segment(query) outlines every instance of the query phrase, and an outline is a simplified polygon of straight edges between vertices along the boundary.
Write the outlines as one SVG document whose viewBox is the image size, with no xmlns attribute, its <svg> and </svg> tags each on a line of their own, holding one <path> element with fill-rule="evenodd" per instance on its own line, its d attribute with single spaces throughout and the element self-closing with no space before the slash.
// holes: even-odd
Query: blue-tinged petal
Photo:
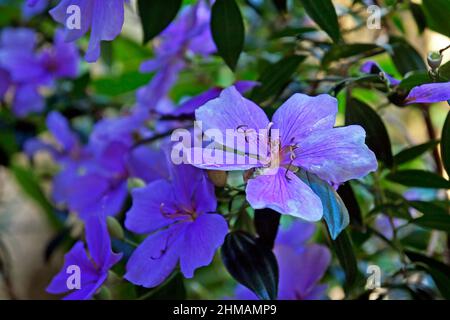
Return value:
<svg viewBox="0 0 450 320">
<path fill-rule="evenodd" d="M 316 229 L 315 224 L 299 220 L 295 220 L 290 226 L 284 228 L 281 226 L 276 238 L 275 245 L 283 245 L 299 249 L 303 247 L 310 239 L 313 235 Z"/>
<path fill-rule="evenodd" d="M 226 221 L 221 215 L 215 214 L 200 214 L 194 222 L 188 224 L 186 228 L 183 244 L 183 249 L 181 250 L 180 263 L 181 270 L 185 277 L 189 278 L 193 277 L 195 270 L 200 267 L 209 265 L 211 263 L 217 249 L 221 246 L 228 231 L 228 226 Z"/>
<path fill-rule="evenodd" d="M 274 129 L 279 129 L 281 138 L 281 146 L 293 145 L 301 139 L 315 131 L 332 128 L 334 125 L 338 108 L 337 100 L 329 95 L 324 94 L 313 97 L 303 94 L 294 94 L 278 108 L 273 117 Z"/>
<path fill-rule="evenodd" d="M 172 272 L 177 265 L 183 246 L 184 223 L 180 225 L 176 225 L 163 231 L 149 235 L 139 246 L 133 253 L 128 262 L 126 268 L 127 271 L 124 278 L 134 284 L 150 288 L 157 286 L 163 282 Z"/>
<path fill-rule="evenodd" d="M 13 111 L 16 116 L 20 117 L 24 117 L 32 113 L 38 113 L 43 111 L 45 107 L 45 102 L 42 96 L 39 94 L 38 89 L 35 85 L 31 84 L 21 85 L 17 87 L 14 95 L 13 102 Z"/>
<path fill-rule="evenodd" d="M 46 123 L 47 127 L 52 134 L 58 142 L 63 147 L 65 151 L 70 151 L 76 145 L 78 141 L 76 135 L 72 131 L 69 124 L 68 120 L 58 112 L 53 111 L 47 116 Z"/>
<path fill-rule="evenodd" d="M 322 179 L 330 183 L 339 184 L 352 179 L 361 178 L 377 169 L 377 161 L 375 155 L 365 144 L 365 132 L 363 128 L 359 126 L 349 126 L 331 129 L 315 131 L 298 142 L 298 147 L 295 151 L 295 157 L 294 164 L 303 168 L 307 171 L 314 173 Z"/>
<path fill-rule="evenodd" d="M 414 87 L 410 92 L 405 100 L 406 105 L 417 103 L 435 103 L 450 100 L 450 82 L 445 82 L 443 83 L 429 83 Z"/>
<path fill-rule="evenodd" d="M 96 0 L 62 0 L 57 6 L 49 11 L 49 12 L 53 19 L 61 24 L 65 27 L 65 41 L 70 42 L 80 38 L 87 33 L 91 25 L 94 12 L 93 11 L 93 7 Z M 74 28 L 70 29 L 66 27 L 68 20 L 74 13 L 67 14 L 67 9 L 72 5 L 80 7 L 80 29 Z"/>
<path fill-rule="evenodd" d="M 175 210 L 175 203 L 174 190 L 168 181 L 164 180 L 157 180 L 142 188 L 132 189 L 132 206 L 126 215 L 125 225 L 127 229 L 136 233 L 150 233 L 174 223 L 174 220 L 164 216 L 162 212 L 170 212 Z"/>
<path fill-rule="evenodd" d="M 288 171 L 284 168 L 278 168 L 275 174 L 265 174 L 259 175 L 248 181 L 246 189 L 247 199 L 251 206 L 255 209 L 270 208 L 282 214 L 290 215 L 301 218 L 308 221 L 317 221 L 321 219 L 323 214 L 323 209 L 322 204 L 318 196 L 292 172 Z"/>
</svg>

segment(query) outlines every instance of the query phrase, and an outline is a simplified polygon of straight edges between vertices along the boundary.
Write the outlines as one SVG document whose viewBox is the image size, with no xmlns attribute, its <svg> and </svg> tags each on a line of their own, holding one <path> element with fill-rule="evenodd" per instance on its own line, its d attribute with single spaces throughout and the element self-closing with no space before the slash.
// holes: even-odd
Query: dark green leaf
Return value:
<svg viewBox="0 0 450 320">
<path fill-rule="evenodd" d="M 339 42 L 341 38 L 340 30 L 337 15 L 335 9 L 331 0 L 300 0 L 306 12 L 317 24 L 320 27 L 329 35 L 334 42 Z"/>
<path fill-rule="evenodd" d="M 450 299 L 450 267 L 441 262 L 429 257 L 423 255 L 419 253 L 407 250 L 405 252 L 409 259 L 414 262 L 422 264 L 426 266 L 425 270 L 429 272 L 442 295 L 446 299 Z"/>
<path fill-rule="evenodd" d="M 211 32 L 219 53 L 229 67 L 234 70 L 240 55 L 243 49 L 245 37 L 245 32 L 243 20 L 239 7 L 234 0 L 217 0 L 212 7 L 211 18 Z"/>
<path fill-rule="evenodd" d="M 314 192 L 321 200 L 323 207 L 323 216 L 326 222 L 331 237 L 334 241 L 338 236 L 349 224 L 349 214 L 342 200 L 335 190 L 330 185 L 313 174 L 303 170 L 300 170 L 297 174 Z"/>
<path fill-rule="evenodd" d="M 346 280 L 347 284 L 351 286 L 355 282 L 357 274 L 357 263 L 355 255 L 353 249 L 353 245 L 350 237 L 347 231 L 344 230 L 337 238 L 336 240 L 332 241 L 336 254 L 341 265 L 346 275 Z"/>
<path fill-rule="evenodd" d="M 271 209 L 265 208 L 267 209 L 259 209 L 255 210 L 254 219 L 255 228 L 259 238 L 258 237 L 259 242 L 265 245 L 272 250 L 277 234 L 281 215 L 277 212 Z"/>
<path fill-rule="evenodd" d="M 432 229 L 443 231 L 449 233 L 450 233 L 450 215 L 447 213 L 443 214 L 437 213 L 433 213 L 431 214 L 427 214 L 419 218 L 412 220 L 411 222 L 422 227 Z"/>
<path fill-rule="evenodd" d="M 252 93 L 252 99 L 256 102 L 260 102 L 264 101 L 270 97 L 279 94 L 282 89 L 289 83 L 293 75 L 296 71 L 299 64 L 305 60 L 305 56 L 292 56 L 282 59 L 276 63 L 269 66 L 264 70 L 258 81 L 261 85 L 255 88 Z"/>
<path fill-rule="evenodd" d="M 384 51 L 384 49 L 380 47 L 375 44 L 367 43 L 356 43 L 352 44 L 338 45 L 340 44 L 333 45 L 329 51 L 327 51 L 322 60 L 322 64 L 327 67 L 331 62 L 336 61 L 340 59 L 346 58 L 362 54 L 371 52 L 371 51 L 375 52 L 380 53 Z"/>
<path fill-rule="evenodd" d="M 391 36 L 390 40 L 390 44 L 392 49 L 392 59 L 398 71 L 403 75 L 411 71 L 423 70 L 427 70 L 426 66 L 421 56 L 414 47 L 411 46 L 405 39 L 398 37 Z"/>
<path fill-rule="evenodd" d="M 445 207 L 432 202 L 414 200 L 416 201 L 408 201 L 408 205 L 426 215 L 431 215 L 436 214 L 443 215 L 447 214 L 447 210 Z"/>
<path fill-rule="evenodd" d="M 450 61 L 449 61 L 444 64 L 440 66 L 439 71 L 439 75 L 442 79 L 444 81 L 450 81 Z"/>
<path fill-rule="evenodd" d="M 427 171 L 421 170 L 412 169 L 408 170 L 402 170 L 391 173 L 386 176 L 386 179 L 409 187 L 435 188 L 439 189 L 441 188 L 446 189 L 450 189 L 450 182 L 439 175 L 435 173 Z"/>
<path fill-rule="evenodd" d="M 422 7 L 425 14 L 426 20 L 429 28 L 446 36 L 450 37 L 450 20 L 448 14 L 450 11 L 450 1 L 446 0 L 422 0 Z"/>
<path fill-rule="evenodd" d="M 357 227 L 362 228 L 364 227 L 364 224 L 361 210 L 354 193 L 352 188 L 349 182 L 340 185 L 337 192 L 341 198 L 345 205 L 348 211 L 350 218 L 350 224 Z"/>
<path fill-rule="evenodd" d="M 143 74 L 137 71 L 131 71 L 133 72 L 123 73 L 118 77 L 101 78 L 94 80 L 91 84 L 94 90 L 97 94 L 109 96 L 117 96 L 128 92 L 133 91 L 149 82 L 152 77 L 152 74 Z"/>
<path fill-rule="evenodd" d="M 447 115 L 442 131 L 441 142 L 441 152 L 443 164 L 448 174 L 450 175 L 450 111 Z"/>
<path fill-rule="evenodd" d="M 404 149 L 394 156 L 394 161 L 396 165 L 402 164 L 412 160 L 422 155 L 428 151 L 434 149 L 432 148 L 436 147 L 439 142 L 440 141 L 430 141 L 425 143 L 408 148 Z"/>
<path fill-rule="evenodd" d="M 432 80 L 429 75 L 427 71 L 415 71 L 417 72 L 412 72 L 408 74 L 408 76 L 401 80 L 400 85 L 399 83 L 399 88 L 405 91 L 406 92 L 410 91 L 412 88 L 423 84 L 432 82 Z"/>
<path fill-rule="evenodd" d="M 369 148 L 376 154 L 377 158 L 384 163 L 387 167 L 391 167 L 393 163 L 393 158 L 391 148 L 391 143 L 385 126 L 382 120 L 375 110 L 374 110 L 369 106 L 358 100 L 350 97 L 347 101 L 345 115 L 345 121 L 346 125 L 350 125 L 355 124 L 360 125 L 366 130 L 366 142 Z"/>
<path fill-rule="evenodd" d="M 286 37 L 298 37 L 302 35 L 303 34 L 311 32 L 315 32 L 318 30 L 312 27 L 300 27 L 296 28 L 292 27 L 286 27 L 286 28 L 280 31 L 278 31 L 273 34 L 272 33 L 271 39 L 281 38 Z"/>
<path fill-rule="evenodd" d="M 278 282 L 278 267 L 276 259 L 272 251 L 268 248 L 260 243 L 253 237 L 249 234 L 241 231 L 229 233 L 226 237 L 221 250 L 222 259 L 225 266 L 232 276 L 239 282 L 254 292 L 260 299 L 267 300 L 272 300 L 277 298 Z"/>
<path fill-rule="evenodd" d="M 138 0 L 138 9 L 141 22 L 143 30 L 144 37 L 143 41 L 146 43 L 163 31 L 170 23 L 174 19 L 182 4 L 182 0 Z"/>
<path fill-rule="evenodd" d="M 272 1 L 279 12 L 284 13 L 287 11 L 287 0 L 272 0 Z"/>
<path fill-rule="evenodd" d="M 423 32 L 427 26 L 426 22 L 426 18 L 421 6 L 421 5 L 416 4 L 411 2 L 410 5 L 410 9 L 418 28 L 420 34 L 423 33 Z"/>
<path fill-rule="evenodd" d="M 176 272 L 171 275 L 172 276 L 161 285 L 156 288 L 148 290 L 145 292 L 139 292 L 140 300 L 182 300 L 186 299 L 186 291 L 184 283 L 184 279 L 180 272 Z M 142 291 L 144 289 L 139 289 Z"/>
</svg>

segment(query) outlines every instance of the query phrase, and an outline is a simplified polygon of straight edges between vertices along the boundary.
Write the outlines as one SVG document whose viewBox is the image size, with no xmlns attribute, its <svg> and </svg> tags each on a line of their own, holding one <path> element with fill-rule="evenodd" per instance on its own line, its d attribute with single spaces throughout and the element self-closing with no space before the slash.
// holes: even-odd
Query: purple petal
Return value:
<svg viewBox="0 0 450 320">
<path fill-rule="evenodd" d="M 406 105 L 417 103 L 435 103 L 450 100 L 450 81 L 445 83 L 429 83 L 414 87 L 410 92 L 405 100 Z"/>
<path fill-rule="evenodd" d="M 186 228 L 183 244 L 183 249 L 181 250 L 180 263 L 181 270 L 185 277 L 189 278 L 193 277 L 195 270 L 200 267 L 209 265 L 211 262 L 217 249 L 221 246 L 228 231 L 228 226 L 226 221 L 221 215 L 215 214 L 202 214 L 197 217 L 194 222 L 190 223 Z"/>
<path fill-rule="evenodd" d="M 35 48 L 37 41 L 37 36 L 35 31 L 31 29 L 25 28 L 4 28 L 1 34 L 0 43 L 0 47 L 3 49 L 7 49 L 20 51 L 27 52 L 33 52 Z"/>
<path fill-rule="evenodd" d="M 47 116 L 46 123 L 47 127 L 52 134 L 61 146 L 62 145 L 65 151 L 69 151 L 78 143 L 76 135 L 72 132 L 69 123 L 67 119 L 58 112 L 53 111 Z"/>
<path fill-rule="evenodd" d="M 1 68 L 0 69 L 0 100 L 2 100 L 9 87 L 11 83 L 11 79 L 8 72 L 5 70 Z"/>
<path fill-rule="evenodd" d="M 35 85 L 31 84 L 32 85 L 23 85 L 16 87 L 16 91 L 14 96 L 13 105 L 13 111 L 17 117 L 24 117 L 31 113 L 38 113 L 43 111 L 45 107 L 44 98 L 39 94 L 38 89 Z"/>
<path fill-rule="evenodd" d="M 322 204 L 318 196 L 292 172 L 282 168 L 278 168 L 275 174 L 266 174 L 260 175 L 248 181 L 246 189 L 247 199 L 251 206 L 255 209 L 270 208 L 282 214 L 286 214 L 301 218 L 308 221 L 317 221 L 321 219 L 323 214 L 323 209 Z"/>
<path fill-rule="evenodd" d="M 304 246 L 307 241 L 312 237 L 316 229 L 315 224 L 299 220 L 295 220 L 289 227 L 285 228 L 281 228 L 278 233 L 276 239 L 276 245 L 283 245 L 288 246 L 294 248 L 300 248 Z"/>
<path fill-rule="evenodd" d="M 169 176 L 165 155 L 159 150 L 154 149 L 146 146 L 141 146 L 132 150 L 127 158 L 127 167 L 130 177 L 136 177 L 142 179 L 148 183 L 160 179 L 167 179 Z"/>
<path fill-rule="evenodd" d="M 364 73 L 370 74 L 374 74 L 378 75 L 381 72 L 383 72 L 389 81 L 392 86 L 397 86 L 400 82 L 400 81 L 396 79 L 389 74 L 384 71 L 376 62 L 372 61 L 367 61 L 361 66 L 360 71 Z"/>
<path fill-rule="evenodd" d="M 86 285 L 82 285 L 81 289 L 72 291 L 71 293 L 63 298 L 63 300 L 88 300 L 92 298 L 92 297 L 107 279 L 107 273 L 105 273 L 100 276 L 97 282 L 93 282 Z"/>
<path fill-rule="evenodd" d="M 281 105 L 275 113 L 272 120 L 274 124 L 273 128 L 279 129 L 281 138 L 281 146 L 291 145 L 312 132 L 317 130 L 328 129 L 332 128 L 334 125 L 338 108 L 337 100 L 329 95 L 323 94 L 318 96 L 312 97 L 302 94 L 295 94 Z"/>
<path fill-rule="evenodd" d="M 141 234 L 144 233 L 150 233 L 174 223 L 175 221 L 163 215 L 162 204 L 165 211 L 174 206 L 175 198 L 174 199 L 173 189 L 169 182 L 165 180 L 157 180 L 142 188 L 137 188 L 132 190 L 132 206 L 126 215 L 125 225 L 128 230 Z"/>
<path fill-rule="evenodd" d="M 67 42 L 71 42 L 81 37 L 88 32 L 92 22 L 93 10 L 93 4 L 98 1 L 86 0 L 62 0 L 58 5 L 49 12 L 53 19 L 58 22 L 64 26 L 66 26 L 67 20 L 69 17 L 67 10 L 69 6 L 74 5 L 78 6 L 80 10 L 81 19 L 80 20 L 81 24 L 80 29 L 71 29 L 65 28 L 65 39 Z"/>
<path fill-rule="evenodd" d="M 365 144 L 365 132 L 363 128 L 359 126 L 347 126 L 333 129 L 316 131 L 298 142 L 298 147 L 295 151 L 295 157 L 294 164 L 316 174 L 322 179 L 326 181 L 338 184 L 353 179 L 361 178 L 373 171 L 377 170 L 377 161 L 375 155 Z"/>
<path fill-rule="evenodd" d="M 173 271 L 179 259 L 180 254 L 183 247 L 183 242 L 184 224 L 182 225 L 176 225 L 166 230 L 152 234 L 145 239 L 133 253 L 128 262 L 126 268 L 127 271 L 124 278 L 136 285 L 140 285 L 148 288 L 157 286 L 163 282 Z"/>
</svg>

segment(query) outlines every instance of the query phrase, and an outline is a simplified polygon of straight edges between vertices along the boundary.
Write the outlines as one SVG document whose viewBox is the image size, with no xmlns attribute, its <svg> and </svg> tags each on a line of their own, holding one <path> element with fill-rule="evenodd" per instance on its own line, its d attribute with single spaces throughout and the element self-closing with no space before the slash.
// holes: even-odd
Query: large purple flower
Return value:
<svg viewBox="0 0 450 320">
<path fill-rule="evenodd" d="M 111 241 L 107 229 L 106 221 L 103 216 L 93 215 L 86 222 L 85 226 L 87 246 L 90 254 L 90 257 L 85 250 L 84 245 L 81 241 L 77 242 L 65 256 L 64 264 L 61 270 L 53 279 L 47 288 L 47 292 L 54 294 L 70 293 L 63 298 L 66 300 L 82 300 L 91 298 L 107 279 L 109 269 L 121 259 L 122 255 L 113 253 L 111 247 Z M 78 271 L 79 279 L 72 278 L 77 276 Z"/>
<path fill-rule="evenodd" d="M 181 270 L 185 277 L 193 277 L 195 269 L 208 265 L 212 261 L 215 251 L 223 242 L 228 229 L 225 219 L 220 215 L 215 213 L 217 203 L 214 193 L 214 187 L 202 171 L 192 166 L 183 164 L 177 166 L 171 165 L 171 179 L 154 181 L 145 187 L 132 190 L 133 204 L 126 216 L 125 227 L 131 231 L 142 234 L 150 234 L 134 252 L 127 264 L 127 270 L 125 278 L 135 284 L 147 287 L 154 287 L 162 283 L 170 274 L 179 262 Z"/>
<path fill-rule="evenodd" d="M 316 300 L 324 298 L 325 292 L 327 286 L 318 284 L 325 273 L 331 261 L 331 255 L 328 249 L 324 246 L 316 244 L 306 244 L 313 234 L 315 229 L 315 224 L 296 221 L 290 227 L 280 230 L 275 241 L 274 251 L 279 267 L 279 275 L 278 300 Z M 256 295 L 244 286 L 239 285 L 236 290 L 236 299 L 257 300 Z"/>
<path fill-rule="evenodd" d="M 137 94 L 138 104 L 147 109 L 154 109 L 158 104 L 167 94 L 178 78 L 178 75 L 186 65 L 185 58 L 186 53 L 195 54 L 206 56 L 212 53 L 216 50 L 209 28 L 210 10 L 207 4 L 202 0 L 196 4 L 186 8 L 177 19 L 164 30 L 159 37 L 155 50 L 156 57 L 143 63 L 140 70 L 145 73 L 150 72 L 157 72 L 149 84 L 139 89 Z"/>
<path fill-rule="evenodd" d="M 82 37 L 91 29 L 89 45 L 86 54 L 86 61 L 91 62 L 97 61 L 100 55 L 101 45 L 101 41 L 112 41 L 120 34 L 124 21 L 124 5 L 129 0 L 61 0 L 61 2 L 49 12 L 54 19 L 65 27 L 65 40 L 71 42 Z M 80 9 L 79 26 L 76 25 L 76 21 L 70 21 L 72 15 L 76 14 L 76 11 L 67 11 L 72 6 L 76 6 Z M 73 24 L 68 28 L 69 22 Z M 78 18 L 74 16 L 73 19 Z"/>
<path fill-rule="evenodd" d="M 327 94 L 313 97 L 302 94 L 295 94 L 284 103 L 275 113 L 271 123 L 262 109 L 252 102 L 242 97 L 233 86 L 222 92 L 219 98 L 210 101 L 196 110 L 196 120 L 201 121 L 206 137 L 212 129 L 214 140 L 218 130 L 225 137 L 236 137 L 223 143 L 213 150 L 195 148 L 187 153 L 188 157 L 193 157 L 189 161 L 197 167 L 216 170 L 242 170 L 255 169 L 253 176 L 248 182 L 246 188 L 247 200 L 254 209 L 271 208 L 283 214 L 287 214 L 311 221 L 318 221 L 324 215 L 320 198 L 299 178 L 294 174 L 299 167 L 314 174 L 331 184 L 337 185 L 351 179 L 360 178 L 377 169 L 377 162 L 375 156 L 365 144 L 365 131 L 359 126 L 352 126 L 333 128 L 337 111 L 337 100 Z M 253 154 L 251 150 L 258 150 L 258 154 Z M 229 145 L 230 140 L 235 145 Z"/>
</svg>

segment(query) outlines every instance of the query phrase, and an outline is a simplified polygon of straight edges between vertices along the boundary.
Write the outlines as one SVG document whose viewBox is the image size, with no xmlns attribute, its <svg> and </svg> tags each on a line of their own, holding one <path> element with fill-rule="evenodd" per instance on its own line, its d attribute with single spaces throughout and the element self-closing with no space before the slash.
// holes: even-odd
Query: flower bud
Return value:
<svg viewBox="0 0 450 320">
<path fill-rule="evenodd" d="M 122 227 L 118 221 L 113 217 L 109 216 L 108 215 L 107 220 L 108 231 L 112 238 L 113 237 L 119 239 L 124 239 L 124 231 Z"/>
<path fill-rule="evenodd" d="M 429 66 L 432 70 L 436 70 L 441 65 L 442 61 L 442 56 L 439 52 L 435 51 L 431 51 L 428 55 L 427 58 L 427 62 Z"/>
</svg>

